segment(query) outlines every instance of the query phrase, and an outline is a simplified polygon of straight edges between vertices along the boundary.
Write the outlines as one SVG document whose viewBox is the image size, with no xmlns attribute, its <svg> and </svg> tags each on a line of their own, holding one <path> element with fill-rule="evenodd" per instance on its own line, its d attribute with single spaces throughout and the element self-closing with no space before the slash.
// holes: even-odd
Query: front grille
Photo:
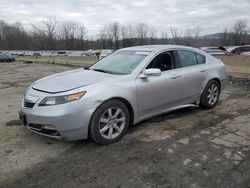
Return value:
<svg viewBox="0 0 250 188">
<path fill-rule="evenodd" d="M 40 124 L 34 124 L 30 123 L 29 126 L 30 128 L 39 129 L 39 131 L 42 127 L 42 125 Z"/>
<path fill-rule="evenodd" d="M 33 107 L 35 103 L 30 102 L 26 101 L 24 101 L 24 107 L 30 108 L 34 108 Z"/>
</svg>

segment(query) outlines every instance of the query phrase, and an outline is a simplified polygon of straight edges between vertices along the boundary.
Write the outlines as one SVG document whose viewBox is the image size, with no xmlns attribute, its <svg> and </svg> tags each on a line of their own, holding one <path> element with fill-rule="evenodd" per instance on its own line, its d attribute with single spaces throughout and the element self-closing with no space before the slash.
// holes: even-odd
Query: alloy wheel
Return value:
<svg viewBox="0 0 250 188">
<path fill-rule="evenodd" d="M 110 107 L 102 114 L 100 119 L 99 122 L 99 131 L 101 136 L 106 139 L 113 139 L 119 136 L 122 132 L 125 126 L 126 122 L 126 117 L 124 112 L 121 108 L 115 107 Z"/>
<path fill-rule="evenodd" d="M 211 84 L 208 90 L 207 100 L 210 105 L 213 105 L 217 102 L 219 94 L 219 90 L 217 85 L 215 84 Z"/>
</svg>

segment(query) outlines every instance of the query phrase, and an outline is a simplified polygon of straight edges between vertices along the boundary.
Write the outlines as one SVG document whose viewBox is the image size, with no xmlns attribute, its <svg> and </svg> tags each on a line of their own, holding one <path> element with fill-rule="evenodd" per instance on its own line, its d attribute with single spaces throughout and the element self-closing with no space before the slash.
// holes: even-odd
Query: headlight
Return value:
<svg viewBox="0 0 250 188">
<path fill-rule="evenodd" d="M 45 97 L 40 103 L 39 106 L 46 106 L 57 105 L 66 103 L 74 101 L 79 99 L 86 94 L 86 91 L 82 91 L 84 92 L 80 92 L 68 95 L 62 96 Z"/>
</svg>

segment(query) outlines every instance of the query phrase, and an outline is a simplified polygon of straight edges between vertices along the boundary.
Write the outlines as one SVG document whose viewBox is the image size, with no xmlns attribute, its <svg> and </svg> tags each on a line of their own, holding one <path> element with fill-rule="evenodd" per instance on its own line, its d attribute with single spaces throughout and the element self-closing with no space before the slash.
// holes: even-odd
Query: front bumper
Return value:
<svg viewBox="0 0 250 188">
<path fill-rule="evenodd" d="M 39 106 L 40 101 L 44 98 L 44 93 L 38 91 L 32 90 L 32 95 L 38 96 L 40 95 L 39 99 L 35 103 L 32 107 L 30 106 L 24 106 L 24 99 L 23 99 L 21 111 L 19 114 L 20 118 L 29 130 L 38 134 L 59 139 L 68 140 L 75 140 L 84 139 L 88 138 L 88 130 L 91 117 L 95 109 L 94 105 L 91 105 L 86 102 L 89 100 L 79 100 L 72 102 L 59 105 L 49 106 Z"/>
</svg>

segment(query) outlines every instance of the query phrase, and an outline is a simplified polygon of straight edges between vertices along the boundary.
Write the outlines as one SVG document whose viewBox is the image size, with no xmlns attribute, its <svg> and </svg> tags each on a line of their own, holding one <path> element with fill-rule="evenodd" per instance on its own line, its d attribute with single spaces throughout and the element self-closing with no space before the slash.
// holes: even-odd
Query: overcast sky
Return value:
<svg viewBox="0 0 250 188">
<path fill-rule="evenodd" d="M 85 24 L 88 27 L 89 35 L 98 33 L 99 28 L 107 23 L 117 20 L 122 24 L 135 24 L 140 22 L 144 22 L 152 25 L 160 32 L 163 30 L 169 30 L 169 27 L 177 27 L 181 29 L 188 27 L 193 27 L 196 25 L 200 25 L 203 29 L 203 34 L 223 31 L 225 27 L 230 28 L 237 19 L 245 19 L 250 27 L 250 0 L 167 0 L 92 0 L 0 0 L 0 20 L 4 20 L 11 23 L 16 22 L 22 22 L 26 28 L 32 23 L 33 24 L 39 23 L 43 18 L 54 16 L 59 20 L 74 21 Z"/>
</svg>

